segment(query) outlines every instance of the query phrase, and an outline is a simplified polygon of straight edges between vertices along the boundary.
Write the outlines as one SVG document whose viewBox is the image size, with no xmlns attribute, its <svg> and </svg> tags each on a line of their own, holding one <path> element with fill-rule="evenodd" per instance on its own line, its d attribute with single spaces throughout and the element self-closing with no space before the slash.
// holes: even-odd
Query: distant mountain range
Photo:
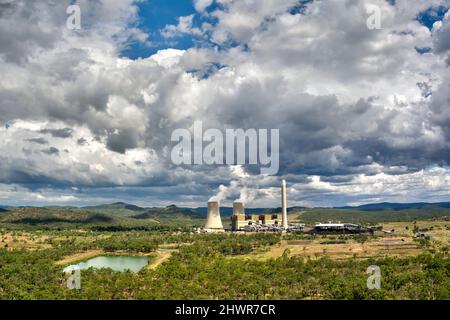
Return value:
<svg viewBox="0 0 450 320">
<path fill-rule="evenodd" d="M 201 219 L 205 217 L 202 213 L 198 212 L 194 209 L 188 208 L 181 208 L 174 205 L 171 205 L 164 208 L 152 208 L 144 209 L 144 212 L 137 214 L 132 216 L 132 218 L 139 219 L 154 219 L 158 220 L 165 219 L 190 218 L 195 219 Z"/>
<path fill-rule="evenodd" d="M 440 208 L 450 208 L 450 202 L 428 203 L 423 202 L 417 203 L 397 203 L 381 202 L 383 203 L 367 204 L 356 206 L 351 206 L 337 207 L 334 209 L 355 209 L 363 211 L 373 211 L 392 210 L 396 211 L 408 209 L 417 209 Z"/>
<path fill-rule="evenodd" d="M 0 222 L 9 223 L 29 223 L 33 224 L 67 222 L 65 223 L 135 224 L 162 223 L 175 222 L 181 225 L 201 223 L 206 217 L 207 207 L 189 208 L 172 205 L 165 207 L 156 207 L 148 208 L 122 202 L 117 203 L 82 207 L 59 206 L 37 207 L 12 207 L 0 206 Z M 294 207 L 288 208 L 288 213 L 297 214 L 295 218 L 309 223 L 324 221 L 342 221 L 375 223 L 382 221 L 409 221 L 421 219 L 433 219 L 441 217 L 450 217 L 450 202 L 430 203 L 385 203 L 368 204 L 357 206 L 349 206 L 330 208 L 316 208 Z M 280 213 L 282 208 L 246 208 L 246 214 Z M 221 215 L 225 222 L 232 214 L 232 207 L 220 207 Z"/>
<path fill-rule="evenodd" d="M 63 210 L 78 210 L 110 212 L 117 214 L 121 214 L 125 213 L 130 216 L 139 216 L 155 214 L 163 214 L 182 213 L 190 215 L 195 215 L 199 214 L 204 215 L 207 213 L 207 207 L 199 207 L 195 208 L 187 207 L 179 207 L 175 205 L 171 205 L 166 207 L 143 207 L 123 202 L 117 202 L 115 203 L 81 207 L 65 206 L 47 206 L 43 207 L 23 206 L 6 206 L 0 205 L 0 213 L 13 208 L 45 208 Z M 326 207 L 311 208 L 295 206 L 293 207 L 288 207 L 288 212 L 293 212 L 311 209 L 347 209 L 365 211 L 373 211 L 394 210 L 394 211 L 410 209 L 445 208 L 450 208 L 450 202 L 428 203 L 424 202 L 414 203 L 395 203 L 384 202 L 380 203 L 366 204 L 356 206 Z M 250 214 L 281 213 L 281 207 L 276 208 L 246 208 L 245 211 Z M 221 214 L 226 215 L 231 215 L 233 210 L 232 207 L 220 207 Z"/>
<path fill-rule="evenodd" d="M 102 211 L 108 210 L 115 211 L 119 210 L 123 210 L 136 211 L 136 212 L 141 211 L 145 211 L 146 209 L 147 208 L 140 207 L 135 205 L 122 202 L 116 202 L 116 203 L 93 206 L 90 206 L 82 207 L 82 209 L 89 210 L 104 210 Z"/>
<path fill-rule="evenodd" d="M 63 210 L 48 208 L 11 208 L 10 210 L 6 210 L 0 214 L 0 222 L 6 223 L 23 224 L 41 224 L 64 223 L 89 223 L 94 224 L 111 223 L 113 222 L 113 218 L 103 214 L 93 213 L 87 211 L 73 210 Z"/>
<path fill-rule="evenodd" d="M 166 207 L 154 207 L 150 208 L 137 206 L 121 202 L 103 205 L 83 207 L 81 209 L 92 211 L 103 212 L 110 211 L 119 214 L 123 214 L 139 219 L 174 216 L 181 215 L 186 216 L 203 218 L 206 217 L 207 211 L 207 207 L 199 207 L 195 208 L 185 207 L 179 207 L 175 205 L 170 205 Z M 245 211 L 248 214 L 258 214 L 281 213 L 281 207 L 277 208 L 246 208 Z M 221 215 L 225 217 L 232 215 L 233 209 L 232 207 L 220 207 Z M 306 209 L 305 207 L 289 207 L 287 212 L 300 211 Z"/>
</svg>

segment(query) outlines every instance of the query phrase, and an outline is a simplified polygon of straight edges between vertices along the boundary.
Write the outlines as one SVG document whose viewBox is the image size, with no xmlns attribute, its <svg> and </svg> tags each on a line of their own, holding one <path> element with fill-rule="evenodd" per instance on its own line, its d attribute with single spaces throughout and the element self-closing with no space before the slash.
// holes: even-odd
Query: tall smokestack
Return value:
<svg viewBox="0 0 450 320">
<path fill-rule="evenodd" d="M 286 181 L 285 177 L 282 177 L 282 219 L 282 226 L 285 231 L 288 227 L 287 207 L 286 185 Z"/>
<path fill-rule="evenodd" d="M 208 203 L 207 222 L 205 226 L 205 229 L 207 229 L 211 231 L 222 231 L 224 230 L 220 215 L 219 206 L 219 202 L 217 201 L 209 201 Z"/>
</svg>

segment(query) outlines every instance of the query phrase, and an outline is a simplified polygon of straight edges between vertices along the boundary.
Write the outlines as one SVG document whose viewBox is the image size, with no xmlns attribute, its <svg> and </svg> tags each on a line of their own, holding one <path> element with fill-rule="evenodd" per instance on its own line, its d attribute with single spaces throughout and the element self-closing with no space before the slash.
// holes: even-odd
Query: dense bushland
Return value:
<svg viewBox="0 0 450 320">
<path fill-rule="evenodd" d="M 328 258 L 314 259 L 283 256 L 277 259 L 263 260 L 248 259 L 240 256 L 254 250 L 262 250 L 269 245 L 275 244 L 281 239 L 279 234 L 264 234 L 242 235 L 131 231 L 127 232 L 98 232 L 52 231 L 48 242 L 52 245 L 51 249 L 33 251 L 0 249 L 0 299 L 7 299 L 450 299 L 450 259 L 446 253 L 426 254 L 415 257 L 335 261 Z M 151 252 L 164 243 L 190 244 L 179 247 L 171 258 L 154 270 L 144 269 L 137 274 L 114 272 L 108 269 L 96 270 L 82 270 L 81 290 L 68 290 L 65 285 L 66 277 L 55 263 L 66 255 L 90 248 L 102 248 L 107 251 L 123 250 L 131 252 Z M 370 264 L 381 267 L 381 290 L 369 290 L 366 285 L 367 277 L 366 270 Z"/>
</svg>

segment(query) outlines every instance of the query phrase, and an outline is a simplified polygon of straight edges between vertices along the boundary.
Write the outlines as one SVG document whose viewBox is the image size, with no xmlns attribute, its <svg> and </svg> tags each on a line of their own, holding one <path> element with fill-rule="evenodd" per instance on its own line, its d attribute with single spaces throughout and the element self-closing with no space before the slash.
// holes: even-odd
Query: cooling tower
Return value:
<svg viewBox="0 0 450 320">
<path fill-rule="evenodd" d="M 209 201 L 208 203 L 207 222 L 204 228 L 205 229 L 211 231 L 222 231 L 224 230 L 220 215 L 219 206 L 219 202 L 217 201 Z"/>
<path fill-rule="evenodd" d="M 232 223 L 231 224 L 232 230 L 235 231 L 239 230 L 243 227 L 247 225 L 247 223 L 245 215 L 245 211 L 243 202 L 237 201 L 233 203 L 233 214 L 231 218 Z"/>
<path fill-rule="evenodd" d="M 244 205 L 243 202 L 241 202 L 237 201 L 233 203 L 233 215 L 245 215 Z"/>
<path fill-rule="evenodd" d="M 287 209 L 287 205 L 286 186 L 286 180 L 283 176 L 282 181 L 282 222 L 282 226 L 284 230 L 288 229 L 288 224 Z"/>
</svg>

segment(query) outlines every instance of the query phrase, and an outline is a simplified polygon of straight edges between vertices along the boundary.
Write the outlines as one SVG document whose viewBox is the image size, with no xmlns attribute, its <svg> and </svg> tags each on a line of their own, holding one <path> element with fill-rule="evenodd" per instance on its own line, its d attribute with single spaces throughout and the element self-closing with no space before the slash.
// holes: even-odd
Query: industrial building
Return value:
<svg viewBox="0 0 450 320">
<path fill-rule="evenodd" d="M 252 215 L 246 215 L 244 205 L 242 202 L 233 202 L 233 214 L 231 217 L 231 229 L 234 231 L 258 228 L 255 226 L 277 226 L 281 227 L 282 215 L 280 214 L 274 214 Z M 249 228 L 249 226 L 253 226 L 253 228 Z"/>
<path fill-rule="evenodd" d="M 280 214 L 276 213 L 267 214 L 251 215 L 245 214 L 245 210 L 244 203 L 240 201 L 235 201 L 233 204 L 233 212 L 231 218 L 231 231 L 258 232 L 288 232 L 303 231 L 305 225 L 297 224 L 289 224 L 288 220 L 287 211 L 286 179 L 283 176 L 281 186 L 281 201 L 282 209 Z M 199 232 L 225 232 L 220 215 L 220 206 L 218 201 L 208 201 L 207 220 L 205 227 L 197 231 Z"/>
<path fill-rule="evenodd" d="M 323 224 L 318 222 L 311 231 L 312 233 L 333 234 L 352 234 L 369 233 L 373 233 L 374 229 L 370 228 L 366 228 L 359 225 L 348 223 L 327 223 Z"/>
<path fill-rule="evenodd" d="M 273 231 L 278 232 L 299 230 L 303 229 L 303 225 L 289 225 L 288 221 L 287 210 L 286 180 L 283 176 L 281 186 L 281 201 L 282 209 L 281 214 L 276 213 L 256 215 L 246 215 L 244 205 L 242 202 L 237 201 L 233 203 L 233 214 L 231 218 L 231 227 L 232 231 L 247 231 L 251 232 L 266 231 Z"/>
</svg>

